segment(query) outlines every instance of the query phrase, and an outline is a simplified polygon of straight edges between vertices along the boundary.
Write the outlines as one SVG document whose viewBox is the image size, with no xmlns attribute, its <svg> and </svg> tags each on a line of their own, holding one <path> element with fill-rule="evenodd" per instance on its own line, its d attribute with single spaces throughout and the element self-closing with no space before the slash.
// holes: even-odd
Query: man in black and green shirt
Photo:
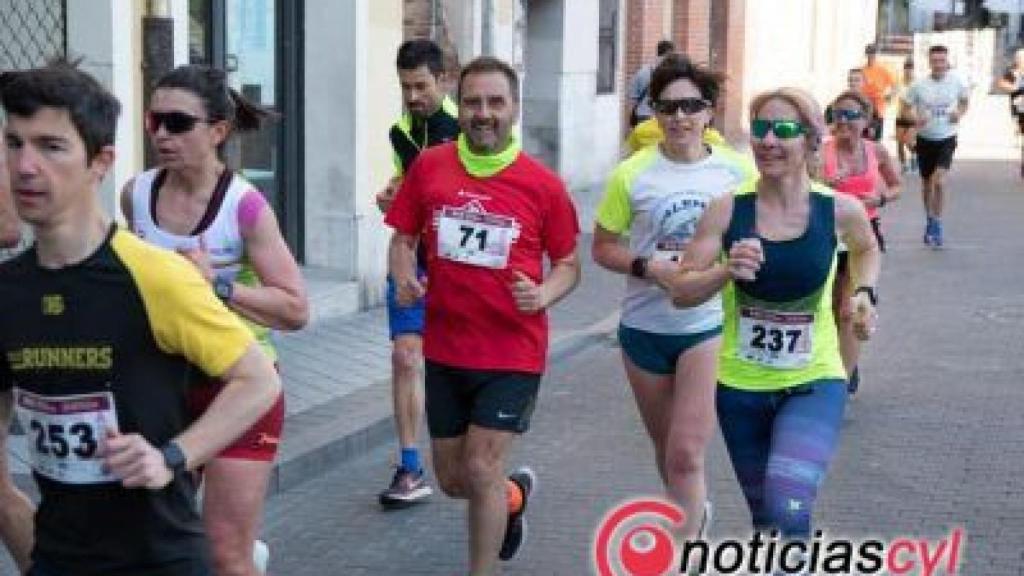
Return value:
<svg viewBox="0 0 1024 576">
<path fill-rule="evenodd" d="M 403 97 L 404 111 L 389 133 L 396 173 L 386 189 L 376 196 L 377 203 L 382 212 L 387 212 L 403 177 L 423 149 L 455 140 L 459 133 L 456 105 L 443 91 L 443 54 L 438 45 L 428 39 L 406 41 L 399 49 L 396 64 Z M 386 508 L 401 508 L 426 500 L 433 492 L 425 481 L 416 441 L 417 434 L 423 410 L 423 402 L 418 390 L 422 360 L 422 338 L 425 316 L 423 299 L 409 306 L 401 306 L 396 302 L 394 285 L 389 277 L 387 296 L 389 331 L 393 343 L 392 366 L 392 379 L 395 421 L 400 447 L 400 462 L 390 486 L 379 495 L 380 504 Z M 425 275 L 425 256 L 422 249 L 418 253 L 418 269 Z"/>
</svg>

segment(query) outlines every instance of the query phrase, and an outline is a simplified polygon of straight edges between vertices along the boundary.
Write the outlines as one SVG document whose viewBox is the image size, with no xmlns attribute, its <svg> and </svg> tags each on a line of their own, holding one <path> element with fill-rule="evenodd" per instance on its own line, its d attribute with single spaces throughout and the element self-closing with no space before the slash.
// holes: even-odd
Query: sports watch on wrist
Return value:
<svg viewBox="0 0 1024 576">
<path fill-rule="evenodd" d="M 229 303 L 233 297 L 234 287 L 233 281 L 225 277 L 217 276 L 213 282 L 213 287 L 215 295 L 224 303 Z"/>
<path fill-rule="evenodd" d="M 854 294 L 864 293 L 867 294 L 869 300 L 873 306 L 877 306 L 878 302 L 878 299 L 876 291 L 874 287 L 866 286 L 860 286 L 855 289 Z"/>
<path fill-rule="evenodd" d="M 646 277 L 648 259 L 644 257 L 635 257 L 631 263 L 630 274 L 635 277 L 642 279 Z"/>
<path fill-rule="evenodd" d="M 160 450 L 165 464 L 172 474 L 176 475 L 186 470 L 186 457 L 177 443 L 173 441 L 168 441 Z"/>
</svg>

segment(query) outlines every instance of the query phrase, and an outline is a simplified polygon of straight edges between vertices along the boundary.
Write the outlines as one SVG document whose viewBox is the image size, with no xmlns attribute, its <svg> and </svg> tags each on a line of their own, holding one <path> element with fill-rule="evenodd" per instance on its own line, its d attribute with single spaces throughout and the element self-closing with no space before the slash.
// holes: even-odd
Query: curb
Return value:
<svg viewBox="0 0 1024 576">
<path fill-rule="evenodd" d="M 275 495 L 300 485 L 325 473 L 343 463 L 354 459 L 387 442 L 393 442 L 395 438 L 392 416 L 390 379 L 377 381 L 352 393 L 286 418 L 281 450 L 273 468 L 267 495 Z M 556 337 L 549 347 L 549 363 L 561 362 L 607 339 L 610 332 L 617 326 L 619 314 L 615 312 L 605 319 L 583 329 L 567 332 Z M 356 413 L 359 418 L 346 418 Z"/>
</svg>

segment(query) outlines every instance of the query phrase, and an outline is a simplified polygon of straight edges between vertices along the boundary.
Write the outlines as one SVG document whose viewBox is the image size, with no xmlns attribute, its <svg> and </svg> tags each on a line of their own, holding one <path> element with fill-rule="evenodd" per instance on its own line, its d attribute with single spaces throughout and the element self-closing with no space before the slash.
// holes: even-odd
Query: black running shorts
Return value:
<svg viewBox="0 0 1024 576">
<path fill-rule="evenodd" d="M 955 135 L 942 140 L 931 140 L 918 136 L 916 148 L 918 159 L 919 172 L 922 178 L 928 178 L 940 167 L 946 170 L 950 168 L 955 150 L 957 146 L 957 139 Z"/>
<path fill-rule="evenodd" d="M 527 431 L 534 408 L 542 375 L 522 372 L 482 370 L 459 368 L 433 362 L 428 360 L 426 364 L 425 387 L 427 422 L 431 438 L 452 438 L 464 435 L 471 424 L 485 428 L 522 434 Z"/>
</svg>

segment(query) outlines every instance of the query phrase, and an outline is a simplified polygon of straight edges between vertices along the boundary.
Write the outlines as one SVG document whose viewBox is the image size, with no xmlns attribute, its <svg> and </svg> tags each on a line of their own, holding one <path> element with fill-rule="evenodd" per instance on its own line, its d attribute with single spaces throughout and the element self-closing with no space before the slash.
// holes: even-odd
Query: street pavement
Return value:
<svg viewBox="0 0 1024 576">
<path fill-rule="evenodd" d="M 992 161 L 968 150 L 953 168 L 946 222 L 948 248 L 937 252 L 921 245 L 923 225 L 918 178 L 907 176 L 903 198 L 884 215 L 889 247 L 880 288 L 880 330 L 863 355 L 861 392 L 848 405 L 841 447 L 822 491 L 816 513 L 816 528 L 853 538 L 911 536 L 937 539 L 962 526 L 967 534 L 960 573 L 975 576 L 1024 576 L 1024 442 L 1024 358 L 1020 328 L 1024 323 L 1023 259 L 1024 191 L 1013 154 L 1003 145 Z M 518 443 L 508 466 L 530 463 L 540 475 L 540 490 L 531 505 L 529 545 L 502 573 L 512 575 L 578 575 L 590 573 L 591 538 L 603 514 L 622 499 L 660 493 L 650 448 L 624 380 L 617 348 L 610 337 L 552 365 L 545 379 L 532 430 Z M 392 446 L 382 446 L 268 502 L 265 534 L 273 551 L 273 573 L 285 575 L 465 574 L 464 504 L 438 496 L 431 503 L 405 512 L 379 512 L 374 497 L 389 473 Z M 712 536 L 743 536 L 749 519 L 718 437 L 707 459 L 709 482 L 717 509 Z M 565 301 L 565 309 L 614 310 L 619 293 L 617 289 Z M 614 283 L 605 272 L 591 270 L 584 282 Z M 965 133 L 965 147 L 974 137 Z"/>
<path fill-rule="evenodd" d="M 961 573 L 973 576 L 1024 576 L 1024 390 L 1024 351 L 1020 329 L 1024 322 L 1024 238 L 1024 192 L 1002 100 L 984 99 L 971 110 L 950 181 L 951 196 L 945 220 L 948 248 L 937 252 L 922 246 L 923 219 L 917 177 L 907 176 L 902 200 L 885 209 L 884 219 L 889 248 L 880 285 L 880 329 L 862 358 L 862 389 L 848 406 L 840 450 L 826 480 L 816 512 L 816 527 L 853 538 L 910 535 L 938 539 L 961 525 L 967 532 Z M 553 312 L 552 327 L 563 334 L 598 326 L 609 334 L 563 354 L 549 366 L 532 429 L 516 446 L 508 466 L 530 463 L 540 475 L 540 487 L 530 507 L 530 540 L 519 557 L 504 566 L 503 575 L 591 575 L 591 538 L 604 513 L 622 499 L 660 493 L 653 457 L 622 372 L 619 352 L 611 335 L 622 279 L 587 265 L 583 285 Z M 377 508 L 376 495 L 388 481 L 395 458 L 393 441 L 364 446 L 360 453 L 268 498 L 264 536 L 272 550 L 272 573 L 279 576 L 450 575 L 466 573 L 465 505 L 437 494 L 431 503 L 405 511 L 384 513 Z M 719 437 L 715 438 L 708 459 L 708 478 L 716 508 L 712 537 L 746 536 L 749 519 Z M 0 562 L 0 574 L 10 574 L 10 567 Z"/>
</svg>

